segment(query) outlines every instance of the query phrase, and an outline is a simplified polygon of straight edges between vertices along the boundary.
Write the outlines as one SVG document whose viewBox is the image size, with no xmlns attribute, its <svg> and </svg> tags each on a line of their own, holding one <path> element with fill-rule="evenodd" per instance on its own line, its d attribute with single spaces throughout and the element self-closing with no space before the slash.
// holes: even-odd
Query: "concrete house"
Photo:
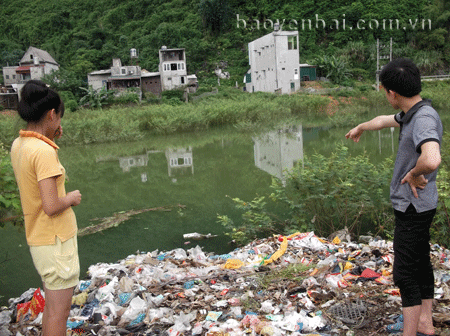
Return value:
<svg viewBox="0 0 450 336">
<path fill-rule="evenodd" d="M 159 52 L 159 57 L 160 61 L 159 68 L 159 72 L 150 72 L 140 67 L 139 65 L 123 66 L 120 59 L 113 59 L 113 64 L 111 69 L 95 71 L 88 74 L 88 84 L 98 91 L 103 87 L 109 90 L 113 89 L 119 91 L 123 91 L 129 88 L 137 88 L 141 94 L 143 93 L 150 92 L 160 97 L 162 91 L 175 89 L 181 87 L 186 87 L 191 92 L 195 92 L 197 85 L 197 79 L 195 75 L 187 75 L 186 57 L 184 49 L 167 49 L 164 45 Z M 137 59 L 136 49 L 131 49 L 131 56 L 132 60 Z"/>
<path fill-rule="evenodd" d="M 30 46 L 23 56 L 18 65 L 2 67 L 4 87 L 0 88 L 0 105 L 8 109 L 17 109 L 19 98 L 20 90 L 26 82 L 32 79 L 42 79 L 43 76 L 59 69 L 59 65 L 47 51 Z"/>
<path fill-rule="evenodd" d="M 187 84 L 187 73 L 186 60 L 185 49 L 168 49 L 164 45 L 159 51 L 159 69 L 161 76 L 161 85 L 164 90 L 170 90 Z"/>
<path fill-rule="evenodd" d="M 300 87 L 300 79 L 299 48 L 298 31 L 281 31 L 276 26 L 274 31 L 260 38 L 253 41 L 248 44 L 249 61 L 250 69 L 244 78 L 247 92 L 254 92 L 261 91 L 268 92 L 291 93 L 297 91 Z"/>
<path fill-rule="evenodd" d="M 5 86 L 23 84 L 29 80 L 34 79 L 41 79 L 43 76 L 59 69 L 59 65 L 47 51 L 30 46 L 20 61 L 18 66 L 11 66 L 3 67 L 3 78 Z"/>
</svg>

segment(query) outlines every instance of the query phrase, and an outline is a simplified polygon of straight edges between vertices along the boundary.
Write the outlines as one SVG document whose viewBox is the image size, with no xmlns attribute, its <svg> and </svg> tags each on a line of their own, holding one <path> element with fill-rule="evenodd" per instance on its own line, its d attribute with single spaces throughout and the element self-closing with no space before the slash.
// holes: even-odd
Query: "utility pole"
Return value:
<svg viewBox="0 0 450 336">
<path fill-rule="evenodd" d="M 379 79 L 379 75 L 383 66 L 380 66 L 380 60 L 387 59 L 390 61 L 388 62 L 392 61 L 392 51 L 393 41 L 391 36 L 390 41 L 389 50 L 389 54 L 387 54 L 386 49 L 389 46 L 385 45 L 380 45 L 380 42 L 378 38 L 377 41 L 377 58 L 376 79 L 376 86 L 378 92 L 379 90 L 379 85 L 380 87 Z"/>
</svg>

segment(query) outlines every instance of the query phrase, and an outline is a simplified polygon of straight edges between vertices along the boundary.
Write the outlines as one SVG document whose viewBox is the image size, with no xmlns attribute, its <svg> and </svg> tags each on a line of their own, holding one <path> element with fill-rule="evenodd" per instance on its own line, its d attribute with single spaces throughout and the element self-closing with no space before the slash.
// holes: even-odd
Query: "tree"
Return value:
<svg viewBox="0 0 450 336">
<path fill-rule="evenodd" d="M 57 91 L 69 91 L 73 93 L 75 97 L 81 97 L 82 93 L 79 86 L 84 86 L 83 80 L 78 76 L 73 71 L 62 68 L 58 69 L 60 70 L 53 71 L 49 74 L 46 75 L 41 79 Z"/>
<path fill-rule="evenodd" d="M 225 31 L 229 26 L 231 21 L 232 15 L 232 10 L 227 0 L 201 0 L 199 7 L 199 11 L 203 21 L 205 27 L 207 27 L 212 33 L 216 35 L 220 33 Z"/>
<path fill-rule="evenodd" d="M 343 57 L 330 56 L 324 55 L 326 56 L 320 56 L 316 58 L 315 63 L 319 69 L 322 75 L 324 75 L 328 78 L 333 82 L 337 84 L 341 84 L 344 81 L 350 77 L 350 73 L 346 59 Z"/>
</svg>

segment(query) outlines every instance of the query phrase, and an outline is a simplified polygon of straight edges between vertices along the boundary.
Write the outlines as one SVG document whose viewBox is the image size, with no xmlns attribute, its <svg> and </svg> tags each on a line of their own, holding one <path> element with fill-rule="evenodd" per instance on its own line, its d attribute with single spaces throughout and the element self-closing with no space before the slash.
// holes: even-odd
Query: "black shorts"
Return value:
<svg viewBox="0 0 450 336">
<path fill-rule="evenodd" d="M 395 210 L 394 255 L 393 276 L 395 284 L 399 287 L 402 300 L 402 306 L 407 307 L 421 305 L 422 300 L 427 299 L 433 299 L 434 295 L 434 276 L 430 256 L 430 236 L 429 231 L 436 209 L 420 213 L 419 214 L 411 203 L 405 213 Z"/>
</svg>

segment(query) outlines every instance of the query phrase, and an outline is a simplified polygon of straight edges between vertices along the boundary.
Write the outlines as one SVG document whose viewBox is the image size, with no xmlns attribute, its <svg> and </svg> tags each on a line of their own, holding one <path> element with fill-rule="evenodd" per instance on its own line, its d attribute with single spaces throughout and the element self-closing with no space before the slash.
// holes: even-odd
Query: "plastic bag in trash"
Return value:
<svg viewBox="0 0 450 336">
<path fill-rule="evenodd" d="M 17 304 L 27 302 L 31 300 L 35 291 L 36 291 L 36 288 L 31 288 L 25 292 L 18 298 L 12 299 L 14 298 L 9 299 L 8 302 L 10 306 L 10 310 L 11 309 L 17 305 Z"/>
<path fill-rule="evenodd" d="M 185 314 L 181 311 L 179 316 L 174 316 L 175 323 L 172 329 L 182 332 L 186 331 L 191 329 L 190 322 L 191 322 L 196 318 L 197 312 L 196 310 L 193 311 L 187 314 Z"/>
<path fill-rule="evenodd" d="M 119 282 L 119 287 L 120 291 L 125 292 L 132 292 L 134 283 L 133 280 L 127 277 L 122 277 Z"/>
<path fill-rule="evenodd" d="M 206 321 L 212 321 L 216 322 L 221 315 L 222 315 L 222 311 L 209 311 L 207 316 L 206 317 Z"/>
<path fill-rule="evenodd" d="M 187 254 L 185 250 L 181 248 L 176 248 L 178 249 L 173 250 L 174 256 L 173 254 L 174 259 L 181 260 L 185 260 L 187 258 Z"/>
<path fill-rule="evenodd" d="M 196 322 L 192 330 L 192 335 L 200 335 L 202 332 L 202 328 L 203 330 L 202 324 L 200 322 Z"/>
<path fill-rule="evenodd" d="M 189 253 L 189 257 L 196 261 L 204 261 L 207 259 L 205 255 L 200 246 L 197 245 L 195 248 L 192 248 L 187 251 Z"/>
<path fill-rule="evenodd" d="M 11 321 L 11 314 L 12 312 L 8 310 L 7 310 L 0 312 L 0 326 L 9 324 Z"/>
<path fill-rule="evenodd" d="M 301 234 L 301 239 L 296 239 L 292 240 L 292 245 L 296 247 L 302 247 L 309 248 L 315 251 L 321 250 L 325 250 L 327 248 L 326 244 L 325 244 L 319 240 L 319 238 L 315 236 L 314 232 L 308 232 L 310 233 Z"/>
<path fill-rule="evenodd" d="M 29 320 L 34 320 L 44 310 L 45 304 L 45 300 L 41 292 L 40 288 L 37 288 L 34 292 L 32 299 L 28 302 L 17 305 L 17 322 L 20 322 L 29 312 Z"/>
<path fill-rule="evenodd" d="M 143 313 L 146 309 L 147 307 L 146 302 L 139 297 L 135 297 L 135 298 L 131 300 L 129 306 L 124 313 L 121 318 L 120 325 L 124 325 L 123 324 L 133 320 L 138 317 L 140 313 Z"/>
<path fill-rule="evenodd" d="M 99 304 L 99 300 L 95 299 L 94 300 L 85 305 L 82 310 L 80 314 L 80 316 L 85 317 L 83 318 L 88 319 L 93 316 L 94 312 L 94 310 Z"/>
<path fill-rule="evenodd" d="M 262 302 L 260 310 L 266 314 L 271 313 L 274 311 L 273 302 L 269 300 L 265 300 L 267 301 Z"/>
<path fill-rule="evenodd" d="M 119 295 L 119 305 L 122 306 L 123 306 L 128 303 L 133 299 L 134 295 L 134 293 L 122 293 L 120 294 Z"/>
<path fill-rule="evenodd" d="M 129 323 L 127 327 L 131 327 L 136 325 L 140 323 L 145 319 L 146 315 L 145 313 L 140 313 L 134 320 Z"/>
<path fill-rule="evenodd" d="M 80 281 L 78 285 L 78 288 L 80 292 L 82 292 L 86 290 L 91 284 L 91 281 Z"/>
<path fill-rule="evenodd" d="M 119 306 L 112 302 L 107 302 L 109 303 L 104 303 L 98 311 L 99 312 L 103 315 L 107 316 L 108 315 L 112 315 L 115 319 L 117 316 L 117 312 L 121 310 L 123 308 Z"/>
<path fill-rule="evenodd" d="M 343 278 L 342 274 L 332 275 L 333 274 L 329 274 L 326 276 L 326 280 L 329 285 L 334 288 L 345 288 L 349 286 L 350 284 Z"/>
<path fill-rule="evenodd" d="M 96 299 L 100 301 L 113 301 L 114 295 L 113 297 L 113 293 L 115 293 L 115 287 L 118 282 L 118 279 L 119 278 L 115 277 L 109 282 L 110 283 L 99 288 L 96 295 Z"/>
</svg>

